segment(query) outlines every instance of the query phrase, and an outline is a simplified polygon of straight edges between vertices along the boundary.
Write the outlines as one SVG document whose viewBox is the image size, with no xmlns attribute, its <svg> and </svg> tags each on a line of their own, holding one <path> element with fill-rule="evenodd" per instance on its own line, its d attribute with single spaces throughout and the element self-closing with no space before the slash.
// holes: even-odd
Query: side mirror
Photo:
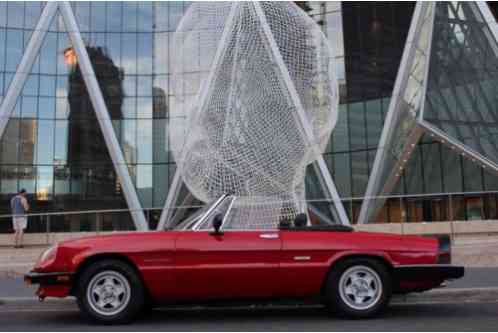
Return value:
<svg viewBox="0 0 498 333">
<path fill-rule="evenodd" d="M 220 231 L 222 225 L 223 219 L 223 214 L 219 213 L 213 217 L 213 221 L 212 223 L 214 230 L 214 232 L 210 234 L 215 235 L 223 235 L 223 232 Z"/>
<path fill-rule="evenodd" d="M 300 213 L 296 215 L 294 222 L 294 226 L 298 228 L 306 227 L 307 225 L 307 215 L 304 213 Z"/>
</svg>

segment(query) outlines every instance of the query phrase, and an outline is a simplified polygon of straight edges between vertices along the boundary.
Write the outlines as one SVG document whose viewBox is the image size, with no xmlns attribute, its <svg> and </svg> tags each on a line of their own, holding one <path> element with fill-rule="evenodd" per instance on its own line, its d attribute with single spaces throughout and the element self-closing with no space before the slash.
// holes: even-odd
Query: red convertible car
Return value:
<svg viewBox="0 0 498 333">
<path fill-rule="evenodd" d="M 312 300 L 325 304 L 330 310 L 352 318 L 364 318 L 376 315 L 387 307 L 392 294 L 426 290 L 440 286 L 445 280 L 461 278 L 465 268 L 450 265 L 451 257 L 450 249 L 432 238 L 361 232 L 355 232 L 351 227 L 310 225 L 305 214 L 298 215 L 293 223 L 284 223 L 272 229 L 237 229 L 227 226 L 227 219 L 236 197 L 225 195 L 170 230 L 155 232 L 134 232 L 64 241 L 46 250 L 40 257 L 33 270 L 25 275 L 26 283 L 39 284 L 37 295 L 41 298 L 75 296 L 81 312 L 94 321 L 109 324 L 127 322 L 137 316 L 142 309 L 160 304 L 209 304 L 230 301 L 259 302 L 283 300 L 307 301 Z"/>
</svg>

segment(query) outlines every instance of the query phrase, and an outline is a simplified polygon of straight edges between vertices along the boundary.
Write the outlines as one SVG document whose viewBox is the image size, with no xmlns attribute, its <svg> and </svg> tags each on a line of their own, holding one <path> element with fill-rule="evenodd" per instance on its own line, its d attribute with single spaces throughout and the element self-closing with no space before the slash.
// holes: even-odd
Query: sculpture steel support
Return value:
<svg viewBox="0 0 498 333">
<path fill-rule="evenodd" d="M 195 181 L 188 177 L 184 179 L 179 174 L 187 169 L 191 172 L 202 172 L 207 174 L 203 177 L 210 177 L 210 167 L 217 168 L 214 163 L 220 163 L 223 169 L 218 169 L 219 178 L 212 184 L 219 187 L 219 181 L 243 181 L 236 189 L 248 194 L 247 198 L 274 191 L 282 193 L 283 200 L 292 201 L 299 211 L 303 211 L 306 207 L 297 194 L 298 187 L 304 184 L 300 174 L 291 182 L 275 177 L 275 172 L 293 172 L 290 170 L 275 170 L 257 160 L 247 157 L 254 156 L 252 149 L 264 151 L 274 147 L 265 147 L 266 142 L 263 136 L 257 139 L 246 131 L 243 117 L 262 117 L 260 121 L 265 123 L 265 116 L 260 113 L 262 105 L 251 109 L 252 105 L 245 105 L 240 98 L 255 98 L 254 92 L 259 91 L 262 86 L 247 86 L 259 82 L 252 77 L 262 75 L 261 80 L 270 85 L 274 82 L 279 82 L 269 94 L 276 94 L 274 98 L 266 96 L 266 101 L 281 112 L 286 111 L 290 115 L 281 115 L 289 121 L 288 129 L 279 129 L 283 133 L 294 137 L 307 156 L 314 157 L 306 163 L 311 163 L 318 177 L 320 186 L 330 202 L 328 206 L 336 223 L 349 224 L 348 218 L 321 152 L 324 134 L 320 137 L 321 147 L 315 136 L 319 130 L 332 129 L 337 119 L 337 112 L 333 104 L 338 98 L 338 88 L 335 83 L 335 78 L 329 79 L 330 74 L 325 67 L 330 61 L 330 49 L 325 40 L 323 45 L 313 39 L 324 40 L 323 34 L 313 21 L 291 5 L 269 5 L 268 10 L 275 11 L 272 15 L 272 24 L 280 24 L 289 30 L 287 38 L 298 38 L 293 29 L 288 27 L 284 21 L 276 12 L 289 10 L 290 13 L 296 11 L 297 16 L 289 14 L 290 18 L 303 16 L 291 22 L 305 31 L 310 42 L 318 44 L 311 47 L 316 57 L 316 62 L 311 65 L 317 71 L 310 73 L 305 71 L 304 75 L 314 75 L 319 92 L 330 98 L 323 100 L 321 96 L 316 96 L 325 106 L 318 112 L 306 97 L 307 91 L 297 91 L 286 64 L 280 53 L 282 45 L 278 46 L 260 3 L 232 3 L 228 17 L 222 21 L 222 13 L 218 18 L 210 8 L 207 15 L 213 15 L 204 26 L 202 21 L 191 20 L 190 17 L 202 17 L 203 9 L 201 4 L 191 13 L 186 13 L 174 37 L 178 54 L 187 42 L 186 50 L 192 49 L 191 41 L 196 39 L 196 33 L 203 30 L 218 29 L 222 23 L 223 30 L 216 46 L 216 52 L 209 69 L 209 74 L 202 82 L 201 89 L 197 95 L 195 105 L 185 111 L 191 113 L 186 116 L 191 126 L 208 126 L 198 120 L 207 112 L 211 112 L 209 117 L 203 121 L 224 119 L 220 125 L 209 124 L 211 132 L 220 126 L 223 140 L 236 140 L 222 143 L 217 141 L 217 135 L 192 139 L 192 135 L 205 135 L 206 128 L 187 128 L 190 145 L 199 144 L 210 144 L 208 140 L 214 140 L 210 149 L 234 149 L 239 151 L 224 161 L 217 151 L 209 152 L 215 155 L 215 161 L 203 160 L 203 149 L 194 153 L 187 149 L 199 149 L 192 145 L 174 153 L 178 165 L 158 227 L 161 230 L 171 222 L 172 206 L 177 200 L 182 181 L 188 181 L 193 190 L 198 191 L 200 197 L 204 196 L 200 183 L 201 179 L 198 173 Z M 331 112 L 312 125 L 308 117 L 321 117 L 316 114 L 329 107 Z M 173 76 L 176 82 L 180 82 L 180 90 L 174 93 L 180 95 L 185 84 L 180 73 Z M 190 61 L 188 57 L 179 59 L 174 68 L 184 68 L 184 62 Z M 258 71 L 258 61 L 265 66 L 273 62 L 272 69 Z M 304 52 L 305 41 L 301 40 L 302 47 L 294 49 L 291 52 Z M 294 70 L 308 71 L 311 67 L 299 68 L 300 64 L 294 64 Z M 190 169 L 193 163 L 199 163 L 200 169 Z M 219 109 L 219 113 L 227 112 L 219 117 L 212 113 Z M 306 99 L 307 109 L 302 106 L 301 98 Z M 213 105 L 213 99 L 227 106 Z M 287 164 L 292 170 L 294 161 L 288 160 Z M 241 127 L 234 130 L 230 121 L 235 121 L 236 126 Z M 282 148 L 288 149 L 288 142 L 284 140 Z M 283 161 L 294 155 L 290 154 L 281 157 Z M 249 168 L 252 176 L 248 178 L 245 174 Z M 263 186 L 264 191 L 257 187 L 253 181 Z M 299 75 L 293 79 L 307 80 Z M 223 88 L 219 87 L 227 82 L 231 83 Z M 221 12 L 226 9 L 226 5 L 221 5 Z M 246 52 L 241 52 L 240 47 L 244 47 Z M 228 59 L 224 57 L 229 49 Z M 250 39 L 254 41 L 257 45 L 251 44 Z M 248 190 L 246 186 L 255 186 Z M 315 77 L 322 74 L 326 77 Z M 252 49 L 247 45 L 255 45 Z M 257 56 L 251 52 L 259 52 Z M 185 164 L 187 158 L 190 164 Z M 217 89 L 214 96 L 213 89 Z M 240 139 L 242 143 L 235 143 Z M 312 158 L 303 156 L 298 158 Z M 241 131 L 240 135 L 234 132 Z M 304 194 L 301 188 L 300 195 Z M 234 154 L 230 151 L 225 153 Z"/>
</svg>

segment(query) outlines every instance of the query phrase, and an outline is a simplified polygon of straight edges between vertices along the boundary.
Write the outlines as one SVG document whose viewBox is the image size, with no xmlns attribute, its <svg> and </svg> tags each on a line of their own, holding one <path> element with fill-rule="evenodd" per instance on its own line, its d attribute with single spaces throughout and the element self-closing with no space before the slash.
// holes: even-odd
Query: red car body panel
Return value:
<svg viewBox="0 0 498 333">
<path fill-rule="evenodd" d="M 254 297 L 270 297 L 274 296 L 280 280 L 278 271 L 281 249 L 281 241 L 278 236 L 278 232 L 272 233 L 278 237 L 273 239 L 266 239 L 260 238 L 261 232 L 246 231 L 248 232 L 227 232 L 223 235 L 212 236 L 207 232 L 183 232 L 176 238 L 175 266 L 176 286 L 176 296 L 181 299 L 239 298 Z"/>
<path fill-rule="evenodd" d="M 407 265 L 436 265 L 438 258 L 438 241 L 431 238 L 360 232 L 307 231 L 285 230 L 269 230 L 265 231 L 228 231 L 221 235 L 213 235 L 206 231 L 174 231 L 119 234 L 65 241 L 59 244 L 55 258 L 47 262 L 38 262 L 33 271 L 37 273 L 62 272 L 75 274 L 86 260 L 100 256 L 118 256 L 131 262 L 139 272 L 151 296 L 158 300 L 184 300 L 191 301 L 234 298 L 307 297 L 320 294 L 330 268 L 340 259 L 352 256 L 365 256 L 379 258 L 392 267 Z M 42 285 L 37 293 L 41 296 L 65 297 L 71 293 L 71 285 Z M 435 287 L 443 281 L 429 278 L 418 281 L 398 281 L 401 288 L 417 289 Z"/>
</svg>

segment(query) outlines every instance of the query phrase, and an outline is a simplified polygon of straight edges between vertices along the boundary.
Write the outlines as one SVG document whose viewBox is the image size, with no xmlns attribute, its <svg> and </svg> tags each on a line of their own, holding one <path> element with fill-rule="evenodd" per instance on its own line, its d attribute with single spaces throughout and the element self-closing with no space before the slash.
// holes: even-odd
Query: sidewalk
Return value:
<svg viewBox="0 0 498 333">
<path fill-rule="evenodd" d="M 16 277 L 21 276 L 32 268 L 41 253 L 48 246 L 26 246 L 28 247 L 17 249 L 10 247 L 0 247 L 0 277 Z"/>
<path fill-rule="evenodd" d="M 468 267 L 498 267 L 498 237 L 487 237 L 483 238 L 479 238 L 455 240 L 452 246 L 452 263 L 462 265 Z"/>
</svg>

